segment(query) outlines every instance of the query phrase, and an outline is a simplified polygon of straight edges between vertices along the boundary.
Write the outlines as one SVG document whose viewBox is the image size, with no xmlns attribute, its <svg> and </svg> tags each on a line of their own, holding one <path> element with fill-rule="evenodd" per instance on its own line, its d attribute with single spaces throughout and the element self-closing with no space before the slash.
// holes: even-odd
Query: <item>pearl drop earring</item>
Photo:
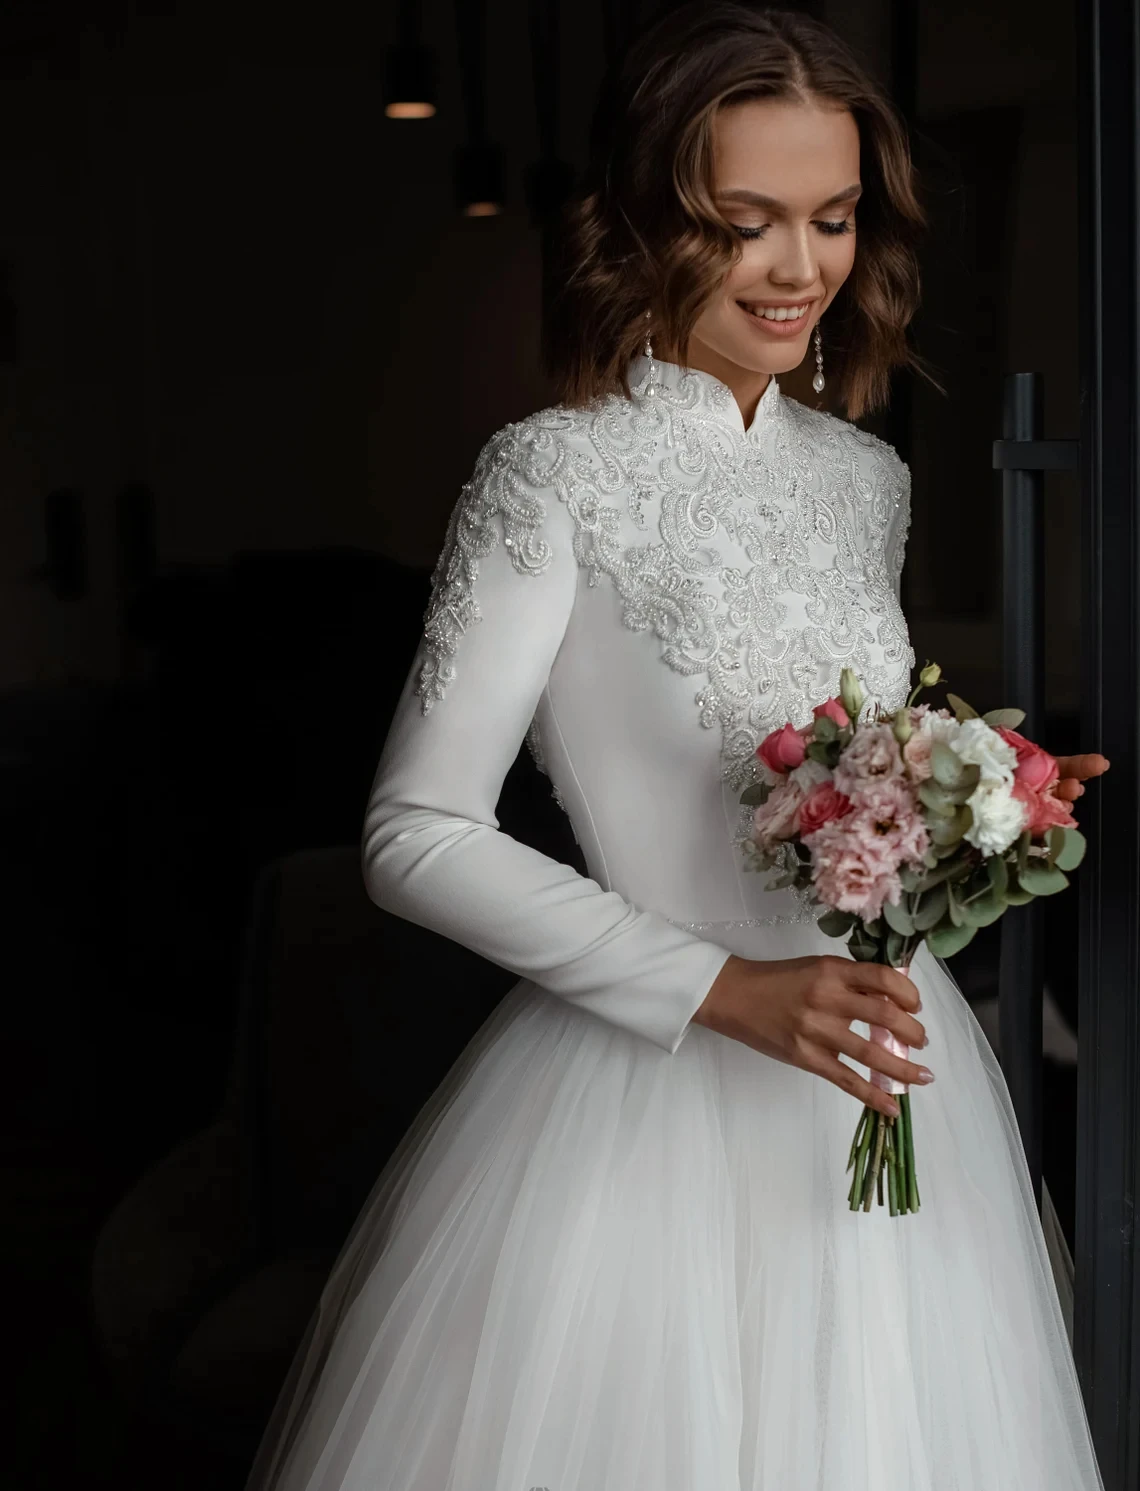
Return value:
<svg viewBox="0 0 1140 1491">
<path fill-rule="evenodd" d="M 816 393 L 821 393 L 825 386 L 825 380 L 822 369 L 822 356 L 821 333 L 818 321 L 814 331 L 816 371 L 812 381 L 812 386 Z"/>
<path fill-rule="evenodd" d="M 645 390 L 646 396 L 653 397 L 657 395 L 656 372 L 656 366 L 654 362 L 649 326 L 652 311 L 646 310 L 647 327 L 644 348 L 644 354 L 649 361 L 648 381 Z"/>
</svg>

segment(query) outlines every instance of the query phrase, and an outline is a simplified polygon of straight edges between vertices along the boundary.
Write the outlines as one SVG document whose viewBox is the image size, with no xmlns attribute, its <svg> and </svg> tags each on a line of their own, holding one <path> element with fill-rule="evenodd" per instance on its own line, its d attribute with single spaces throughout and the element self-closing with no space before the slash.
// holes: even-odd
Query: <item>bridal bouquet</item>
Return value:
<svg viewBox="0 0 1140 1491">
<path fill-rule="evenodd" d="M 915 951 L 924 940 L 935 955 L 949 957 L 969 944 L 977 929 L 995 922 L 1008 907 L 1063 890 L 1086 849 L 1066 801 L 1056 796 L 1057 760 L 1017 732 L 1025 712 L 1002 708 L 980 716 L 955 694 L 946 694 L 952 710 L 914 703 L 922 689 L 939 683 L 940 668 L 928 663 L 906 704 L 891 714 L 866 701 L 860 681 L 849 668 L 842 671 L 840 696 L 814 707 L 812 723 L 798 729 L 789 723 L 768 735 L 756 750 L 767 779 L 746 789 L 740 801 L 754 808 L 752 835 L 744 846 L 750 869 L 783 871 L 767 888 L 797 887 L 827 909 L 817 924 L 828 935 L 847 938 L 852 957 L 908 970 Z M 871 1070 L 873 1085 L 898 1097 L 899 1113 L 893 1119 L 865 1105 L 853 1139 L 847 1169 L 855 1171 L 848 1196 L 851 1209 L 869 1211 L 874 1193 L 883 1205 L 884 1171 L 891 1217 L 920 1209 L 908 1085 Z M 871 1040 L 905 1058 L 909 1049 L 884 1027 L 871 1025 Z"/>
</svg>

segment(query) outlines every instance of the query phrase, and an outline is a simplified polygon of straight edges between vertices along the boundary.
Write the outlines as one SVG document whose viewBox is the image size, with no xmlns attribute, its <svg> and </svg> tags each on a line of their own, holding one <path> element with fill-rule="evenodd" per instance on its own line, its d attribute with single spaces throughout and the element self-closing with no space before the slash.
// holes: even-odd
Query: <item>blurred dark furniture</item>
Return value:
<svg viewBox="0 0 1140 1491">
<path fill-rule="evenodd" d="M 215 1120 L 150 1169 L 111 1211 L 97 1237 L 92 1264 L 93 1313 L 100 1341 L 119 1387 L 135 1411 L 249 1458 L 338 1249 L 383 1165 L 418 1110 L 515 978 L 456 944 L 383 912 L 366 898 L 356 845 L 295 853 L 270 863 L 257 879 L 248 934 L 238 1033 L 224 1102 Z"/>
</svg>

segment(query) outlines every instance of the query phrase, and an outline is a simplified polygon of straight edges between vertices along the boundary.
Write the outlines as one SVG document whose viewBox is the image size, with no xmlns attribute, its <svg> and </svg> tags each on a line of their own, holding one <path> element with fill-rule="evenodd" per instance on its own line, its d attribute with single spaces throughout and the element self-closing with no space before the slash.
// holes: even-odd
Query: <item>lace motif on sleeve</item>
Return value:
<svg viewBox="0 0 1140 1491">
<path fill-rule="evenodd" d="M 539 532 L 546 514 L 545 504 L 530 483 L 541 483 L 542 477 L 533 467 L 533 455 L 518 436 L 519 425 L 509 425 L 492 436 L 478 455 L 472 477 L 464 486 L 450 516 L 444 542 L 431 578 L 431 596 L 424 617 L 424 657 L 414 690 L 426 715 L 457 675 L 453 660 L 463 634 L 482 617 L 475 592 L 479 559 L 493 550 L 501 538 L 517 573 L 538 575 L 548 568 L 554 551 Z"/>
</svg>

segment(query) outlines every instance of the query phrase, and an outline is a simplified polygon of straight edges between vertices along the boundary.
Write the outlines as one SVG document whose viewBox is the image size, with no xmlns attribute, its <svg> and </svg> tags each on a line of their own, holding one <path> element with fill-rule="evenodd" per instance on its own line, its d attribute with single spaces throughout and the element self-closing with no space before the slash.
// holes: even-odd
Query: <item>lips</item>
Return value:
<svg viewBox="0 0 1140 1491">
<path fill-rule="evenodd" d="M 811 300 L 805 302 L 789 305 L 774 306 L 761 303 L 737 301 L 743 310 L 758 319 L 779 323 L 786 321 L 801 321 L 810 313 Z"/>
</svg>

